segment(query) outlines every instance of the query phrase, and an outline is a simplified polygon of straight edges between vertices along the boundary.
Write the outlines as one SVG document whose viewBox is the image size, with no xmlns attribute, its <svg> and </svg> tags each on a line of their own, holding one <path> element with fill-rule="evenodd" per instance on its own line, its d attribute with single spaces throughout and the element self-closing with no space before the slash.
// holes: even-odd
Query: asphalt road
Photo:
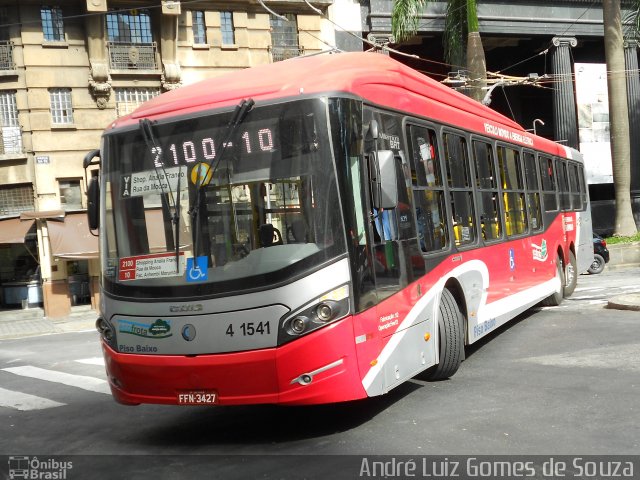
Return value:
<svg viewBox="0 0 640 480">
<path fill-rule="evenodd" d="M 137 478 L 138 474 L 154 472 L 155 478 L 184 478 L 187 471 L 195 478 L 330 478 L 349 478 L 363 473 L 361 461 L 373 455 L 410 456 L 438 455 L 440 459 L 460 455 L 607 455 L 637 455 L 640 450 L 640 316 L 637 312 L 605 309 L 608 297 L 640 290 L 640 269 L 634 268 L 581 276 L 575 294 L 558 307 L 531 310 L 467 350 L 467 359 L 453 379 L 431 383 L 413 379 L 384 396 L 345 404 L 310 407 L 178 407 L 146 405 L 131 408 L 115 404 L 106 390 L 97 332 L 71 333 L 0 341 L 0 478 L 7 474 L 7 465 L 1 456 L 20 456 L 61 459 L 70 454 L 79 475 L 79 464 L 93 472 L 91 476 L 74 476 L 70 469 L 66 478 Z"/>
</svg>

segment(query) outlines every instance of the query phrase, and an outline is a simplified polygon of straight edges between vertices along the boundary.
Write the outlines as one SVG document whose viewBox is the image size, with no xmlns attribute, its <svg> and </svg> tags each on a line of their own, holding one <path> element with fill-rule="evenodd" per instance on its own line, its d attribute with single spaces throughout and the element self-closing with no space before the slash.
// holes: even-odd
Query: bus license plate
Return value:
<svg viewBox="0 0 640 480">
<path fill-rule="evenodd" d="M 213 405 L 218 403 L 218 397 L 217 392 L 213 391 L 185 391 L 177 393 L 177 403 L 180 405 Z"/>
</svg>

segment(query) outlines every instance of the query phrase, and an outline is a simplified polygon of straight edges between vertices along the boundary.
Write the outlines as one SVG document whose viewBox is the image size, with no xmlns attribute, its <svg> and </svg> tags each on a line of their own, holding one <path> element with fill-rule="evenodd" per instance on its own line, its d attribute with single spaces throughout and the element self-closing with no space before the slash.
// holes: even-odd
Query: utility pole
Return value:
<svg viewBox="0 0 640 480">
<path fill-rule="evenodd" d="M 637 231 L 632 212 L 630 190 L 630 155 L 629 124 L 622 26 L 620 0 L 603 0 L 604 39 L 607 70 L 607 79 L 609 103 L 610 123 L 611 153 L 614 186 L 615 190 L 615 218 L 614 235 L 621 236 L 633 236 Z"/>
</svg>

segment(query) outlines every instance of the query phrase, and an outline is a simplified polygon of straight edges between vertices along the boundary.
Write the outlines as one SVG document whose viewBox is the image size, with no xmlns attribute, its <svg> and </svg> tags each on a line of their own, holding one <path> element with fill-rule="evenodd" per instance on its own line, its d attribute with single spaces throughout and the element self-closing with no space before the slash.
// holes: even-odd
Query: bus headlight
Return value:
<svg viewBox="0 0 640 480">
<path fill-rule="evenodd" d="M 306 317 L 302 317 L 298 316 L 293 319 L 290 324 L 292 332 L 295 334 L 299 334 L 303 333 L 306 327 L 307 321 Z"/>
<path fill-rule="evenodd" d="M 279 345 L 286 343 L 310 332 L 343 318 L 348 315 L 350 311 L 349 304 L 349 289 L 347 284 L 329 292 L 303 307 L 299 310 L 292 312 L 281 318 L 278 340 Z"/>
<path fill-rule="evenodd" d="M 316 309 L 316 314 L 321 321 L 327 322 L 331 320 L 334 314 L 334 312 L 330 304 L 326 303 L 321 303 Z"/>
<path fill-rule="evenodd" d="M 115 334 L 112 325 L 103 318 L 99 317 L 96 322 L 96 328 L 100 335 L 103 340 L 112 347 L 115 348 Z"/>
</svg>

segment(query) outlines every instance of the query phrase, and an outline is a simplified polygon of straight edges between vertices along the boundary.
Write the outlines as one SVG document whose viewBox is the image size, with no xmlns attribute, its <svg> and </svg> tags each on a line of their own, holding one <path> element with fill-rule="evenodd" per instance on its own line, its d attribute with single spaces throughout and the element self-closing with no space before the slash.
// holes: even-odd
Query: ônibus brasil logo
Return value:
<svg viewBox="0 0 640 480">
<path fill-rule="evenodd" d="M 8 460 L 9 474 L 9 479 L 40 479 L 63 480 L 67 479 L 67 471 L 73 468 L 72 461 L 60 461 L 55 459 L 49 458 L 45 460 L 41 460 L 36 457 L 22 456 L 10 456 Z"/>
</svg>

